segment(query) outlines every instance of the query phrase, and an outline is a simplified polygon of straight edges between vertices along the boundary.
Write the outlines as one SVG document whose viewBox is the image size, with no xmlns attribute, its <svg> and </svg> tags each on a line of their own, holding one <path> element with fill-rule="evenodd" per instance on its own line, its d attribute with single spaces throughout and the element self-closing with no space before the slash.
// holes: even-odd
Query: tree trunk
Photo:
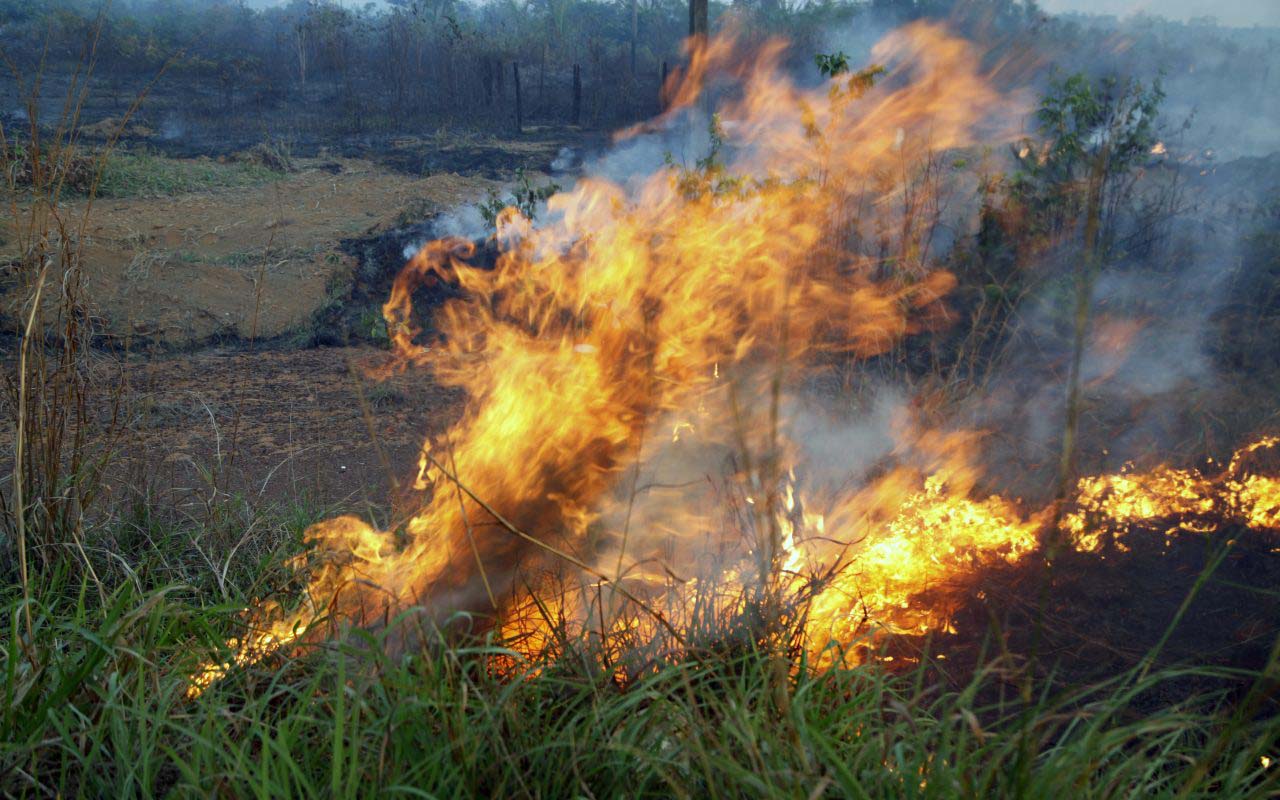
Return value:
<svg viewBox="0 0 1280 800">
<path fill-rule="evenodd" d="M 1063 544 L 1057 523 L 1068 495 L 1076 480 L 1078 431 L 1083 401 L 1081 386 L 1082 363 L 1090 321 L 1092 291 L 1102 258 L 1099 236 L 1103 210 L 1102 196 L 1106 181 L 1110 144 L 1104 143 L 1091 167 L 1086 204 L 1083 260 L 1077 267 L 1073 346 L 1068 378 L 1065 428 L 1063 436 L 1057 489 L 1055 493 L 1054 524 L 1046 529 L 1049 538 L 1047 550 L 1052 558 Z"/>
<path fill-rule="evenodd" d="M 304 90 L 307 82 L 307 45 L 305 29 L 300 26 L 295 31 L 294 46 L 298 64 L 299 83 Z"/>
<path fill-rule="evenodd" d="M 548 44 L 544 42 L 540 64 L 538 86 L 538 94 L 536 108 L 538 113 L 546 114 L 545 87 L 545 79 L 548 49 Z"/>
</svg>

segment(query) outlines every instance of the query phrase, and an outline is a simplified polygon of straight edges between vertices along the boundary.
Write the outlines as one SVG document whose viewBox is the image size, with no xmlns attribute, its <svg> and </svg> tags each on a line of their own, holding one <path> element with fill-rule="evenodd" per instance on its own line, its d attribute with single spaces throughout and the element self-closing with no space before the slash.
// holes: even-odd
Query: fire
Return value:
<svg viewBox="0 0 1280 800">
<path fill-rule="evenodd" d="M 914 159 L 1011 133 L 1020 102 L 995 90 L 970 46 L 935 25 L 914 24 L 888 36 L 872 53 L 887 71 L 876 86 L 841 75 L 816 90 L 797 87 L 779 66 L 784 47 L 773 42 L 744 59 L 732 39 L 714 39 L 697 52 L 664 120 L 694 112 L 712 75 L 734 83 L 716 118 L 732 138 L 722 163 L 706 169 L 665 169 L 627 186 L 589 178 L 549 201 L 549 220 L 537 228 L 510 208 L 497 221 L 502 254 L 493 270 L 472 265 L 473 243 L 450 238 L 428 244 L 402 269 L 384 309 L 396 359 L 390 369 L 424 368 L 469 397 L 461 419 L 444 434 L 423 444 L 415 483 L 421 502 L 384 531 L 350 515 L 315 525 L 306 533 L 313 550 L 294 564 L 311 581 L 297 609 L 273 602 L 251 610 L 251 634 L 230 643 L 232 663 L 204 667 L 191 681 L 194 695 L 230 669 L 307 640 L 307 627 L 320 618 L 373 627 L 412 607 L 441 619 L 457 608 L 495 614 L 501 636 L 526 653 L 550 646 L 564 627 L 640 638 L 664 628 L 679 637 L 700 607 L 692 598 L 716 597 L 730 613 L 756 601 L 782 608 L 806 599 L 806 647 L 851 639 L 869 628 L 916 632 L 948 628 L 951 609 L 915 604 L 919 592 L 995 561 L 1016 561 L 1034 552 L 1049 512 L 1025 513 L 1013 499 L 977 497 L 973 434 L 919 434 L 894 457 L 898 465 L 858 489 L 814 474 L 794 425 L 805 379 L 832 365 L 884 353 L 905 338 L 939 323 L 952 276 L 929 268 L 923 234 L 907 222 Z M 1196 475 L 1167 471 L 1145 480 L 1133 476 L 1082 480 L 1079 512 L 1066 527 L 1088 549 L 1087 515 L 1102 512 L 1121 522 L 1220 502 L 1268 526 L 1280 519 L 1275 480 L 1239 473 L 1228 496 L 1213 494 Z M 437 312 L 438 339 L 424 344 L 411 310 L 413 291 L 429 280 L 453 281 L 464 291 Z"/>
<path fill-rule="evenodd" d="M 1207 476 L 1197 470 L 1183 470 L 1163 466 L 1146 473 L 1134 474 L 1126 470 L 1118 474 L 1082 478 L 1078 483 L 1073 512 L 1064 518 L 1062 524 L 1080 550 L 1097 551 L 1103 546 L 1103 532 L 1121 530 L 1135 523 L 1170 518 L 1179 518 L 1179 529 L 1187 531 L 1202 530 L 1203 518 L 1212 517 L 1211 527 L 1219 520 L 1232 519 L 1251 527 L 1263 529 L 1280 528 L 1280 479 L 1248 472 L 1244 466 L 1251 455 L 1275 448 L 1280 442 L 1280 437 L 1264 437 L 1237 451 L 1226 469 L 1218 476 Z"/>
<path fill-rule="evenodd" d="M 851 565 L 815 598 L 811 615 L 811 633 L 821 632 L 835 641 L 853 641 L 867 624 L 897 632 L 921 633 L 934 629 L 950 629 L 948 609 L 912 605 L 913 596 L 955 574 L 963 574 L 996 558 L 1013 563 L 1036 548 L 1041 519 L 1024 517 L 1015 504 L 995 496 L 980 501 L 952 493 L 940 475 L 927 476 L 921 489 L 907 496 L 892 519 L 865 535 L 864 543 L 851 558 Z"/>
</svg>

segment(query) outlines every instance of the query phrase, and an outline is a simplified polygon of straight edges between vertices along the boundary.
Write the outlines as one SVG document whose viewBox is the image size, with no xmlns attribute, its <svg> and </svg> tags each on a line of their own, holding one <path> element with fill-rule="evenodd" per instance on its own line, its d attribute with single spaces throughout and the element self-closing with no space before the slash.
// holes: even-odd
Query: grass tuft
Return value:
<svg viewBox="0 0 1280 800">
<path fill-rule="evenodd" d="M 98 189 L 99 196 L 116 198 L 135 197 L 162 197 L 219 188 L 232 188 L 254 186 L 279 178 L 282 174 L 262 164 L 242 161 L 222 163 L 206 158 L 188 160 L 171 158 L 140 152 L 112 153 L 106 160 Z"/>
</svg>

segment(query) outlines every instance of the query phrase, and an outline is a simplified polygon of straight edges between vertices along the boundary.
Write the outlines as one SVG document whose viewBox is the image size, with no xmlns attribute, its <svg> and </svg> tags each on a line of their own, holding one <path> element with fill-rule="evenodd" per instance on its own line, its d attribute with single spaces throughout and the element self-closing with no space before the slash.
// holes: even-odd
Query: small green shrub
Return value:
<svg viewBox="0 0 1280 800">
<path fill-rule="evenodd" d="M 495 227 L 498 215 L 506 208 L 514 207 L 525 217 L 532 221 L 536 219 L 537 207 L 561 189 L 554 181 L 541 186 L 535 186 L 533 181 L 522 167 L 516 171 L 516 184 L 510 197 L 504 200 L 496 191 L 491 190 L 487 199 L 476 206 L 488 226 Z"/>
</svg>

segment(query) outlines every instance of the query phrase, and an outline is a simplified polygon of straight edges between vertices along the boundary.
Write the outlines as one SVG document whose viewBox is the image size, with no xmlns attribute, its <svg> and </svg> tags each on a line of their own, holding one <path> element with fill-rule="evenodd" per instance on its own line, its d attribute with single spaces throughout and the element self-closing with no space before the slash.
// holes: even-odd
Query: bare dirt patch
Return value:
<svg viewBox="0 0 1280 800">
<path fill-rule="evenodd" d="M 252 502 L 306 500 L 323 504 L 386 504 L 395 482 L 411 479 L 424 433 L 444 428 L 461 406 L 457 392 L 438 387 L 424 374 L 408 374 L 375 384 L 361 377 L 363 369 L 386 358 L 386 353 L 370 346 L 279 351 L 209 351 L 156 358 L 126 367 L 130 427 L 120 465 L 120 486 L 128 485 L 130 475 L 147 475 L 158 491 L 205 498 L 216 484 L 219 491 L 240 493 Z"/>
<path fill-rule="evenodd" d="M 188 347 L 222 339 L 272 339 L 302 329 L 350 274 L 353 262 L 340 250 L 340 240 L 398 224 L 404 209 L 444 209 L 482 197 L 489 181 L 446 173 L 417 178 L 358 158 L 300 161 L 300 171 L 257 186 L 209 190 L 168 197 L 101 199 L 95 203 L 83 245 L 87 284 L 107 336 L 123 342 L 157 343 L 167 348 Z M 16 257 L 12 235 L 0 250 L 0 262 Z M 64 210 L 74 219 L 85 207 L 82 200 Z"/>
</svg>

